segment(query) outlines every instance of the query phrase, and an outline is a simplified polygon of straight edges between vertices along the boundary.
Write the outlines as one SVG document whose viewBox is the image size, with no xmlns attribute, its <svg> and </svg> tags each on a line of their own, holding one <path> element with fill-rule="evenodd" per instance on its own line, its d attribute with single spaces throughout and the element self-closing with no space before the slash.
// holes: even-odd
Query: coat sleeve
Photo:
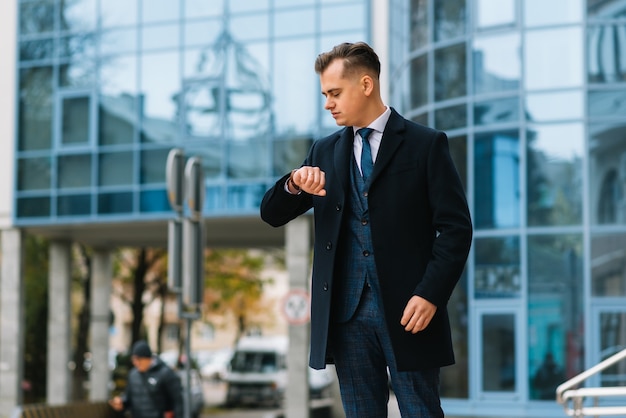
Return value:
<svg viewBox="0 0 626 418">
<path fill-rule="evenodd" d="M 164 382 L 167 395 L 171 403 L 170 405 L 174 412 L 174 418 L 184 417 L 184 406 L 182 386 L 181 380 L 178 374 L 173 370 L 169 368 L 166 378 Z"/>
</svg>

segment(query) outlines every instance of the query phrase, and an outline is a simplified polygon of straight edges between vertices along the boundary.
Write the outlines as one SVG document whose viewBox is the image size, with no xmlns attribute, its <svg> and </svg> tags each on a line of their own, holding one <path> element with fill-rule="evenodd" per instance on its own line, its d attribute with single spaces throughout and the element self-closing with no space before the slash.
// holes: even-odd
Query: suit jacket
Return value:
<svg viewBox="0 0 626 418">
<path fill-rule="evenodd" d="M 385 316 L 399 370 L 417 370 L 448 365 L 454 362 L 449 323 L 446 305 L 465 265 L 472 239 L 472 226 L 464 190 L 449 153 L 447 136 L 443 133 L 406 120 L 393 109 L 384 131 L 371 179 L 368 198 L 370 224 L 377 272 L 380 283 Z M 303 165 L 320 167 L 326 174 L 326 196 L 322 197 L 307 194 L 291 195 L 283 188 L 288 175 L 283 176 L 265 195 L 261 204 L 261 218 L 272 226 L 281 226 L 314 207 L 315 236 L 313 270 L 311 289 L 311 343 L 310 366 L 319 369 L 332 361 L 332 353 L 327 350 L 329 325 L 334 281 L 342 279 L 336 275 L 338 241 L 342 239 L 343 216 L 350 189 L 350 161 L 353 156 L 353 130 L 349 126 L 313 143 Z M 406 332 L 400 321 L 405 305 L 413 295 L 419 295 L 437 306 L 437 312 L 426 329 L 416 334 Z"/>
</svg>

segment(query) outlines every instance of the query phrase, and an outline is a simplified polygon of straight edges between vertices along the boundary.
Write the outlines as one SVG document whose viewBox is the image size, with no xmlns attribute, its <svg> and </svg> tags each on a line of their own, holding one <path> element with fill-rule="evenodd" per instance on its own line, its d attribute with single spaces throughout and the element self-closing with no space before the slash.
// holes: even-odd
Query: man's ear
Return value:
<svg viewBox="0 0 626 418">
<path fill-rule="evenodd" d="M 366 74 L 362 76 L 361 81 L 361 85 L 363 89 L 364 95 L 369 96 L 372 92 L 374 88 L 374 83 L 373 79 L 368 75 Z"/>
</svg>

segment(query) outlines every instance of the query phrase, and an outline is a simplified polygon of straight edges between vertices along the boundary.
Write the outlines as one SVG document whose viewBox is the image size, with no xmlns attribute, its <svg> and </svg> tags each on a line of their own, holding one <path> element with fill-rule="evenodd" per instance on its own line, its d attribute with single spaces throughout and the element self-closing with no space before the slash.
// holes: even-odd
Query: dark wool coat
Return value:
<svg viewBox="0 0 626 418">
<path fill-rule="evenodd" d="M 464 190 L 449 153 L 447 136 L 443 133 L 406 120 L 393 109 L 385 128 L 372 175 L 368 198 L 370 223 L 377 271 L 382 293 L 385 317 L 399 370 L 415 370 L 444 366 L 454 363 L 448 315 L 446 305 L 465 265 L 472 240 L 472 226 Z M 342 280 L 336 274 L 338 262 L 336 255 L 344 224 L 344 212 L 350 190 L 350 161 L 353 157 L 353 129 L 349 126 L 314 143 L 303 165 L 320 167 L 325 173 L 327 196 L 320 197 L 307 194 L 291 195 L 283 188 L 288 175 L 281 178 L 265 195 L 261 205 L 261 218 L 272 226 L 280 226 L 313 208 L 315 237 L 313 271 L 311 290 L 311 343 L 310 366 L 317 369 L 332 361 L 332 354 L 328 349 L 329 326 L 333 289 L 337 280 Z M 437 312 L 427 328 L 416 334 L 407 333 L 399 323 L 405 306 L 412 295 L 419 295 L 437 306 Z"/>
</svg>

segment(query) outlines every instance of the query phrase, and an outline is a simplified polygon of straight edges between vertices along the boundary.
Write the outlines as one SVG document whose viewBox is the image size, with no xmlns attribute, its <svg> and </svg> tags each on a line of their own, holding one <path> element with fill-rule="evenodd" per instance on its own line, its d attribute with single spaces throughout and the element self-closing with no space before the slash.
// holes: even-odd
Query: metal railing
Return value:
<svg viewBox="0 0 626 418">
<path fill-rule="evenodd" d="M 599 406 L 600 398 L 626 396 L 626 387 L 611 387 L 579 388 L 579 385 L 590 377 L 599 373 L 611 366 L 626 358 L 626 348 L 587 370 L 572 378 L 558 386 L 556 390 L 556 399 L 564 408 L 567 415 L 574 417 L 594 417 L 607 416 L 626 415 L 626 406 Z M 592 406 L 585 405 L 586 399 L 592 399 Z"/>
</svg>

